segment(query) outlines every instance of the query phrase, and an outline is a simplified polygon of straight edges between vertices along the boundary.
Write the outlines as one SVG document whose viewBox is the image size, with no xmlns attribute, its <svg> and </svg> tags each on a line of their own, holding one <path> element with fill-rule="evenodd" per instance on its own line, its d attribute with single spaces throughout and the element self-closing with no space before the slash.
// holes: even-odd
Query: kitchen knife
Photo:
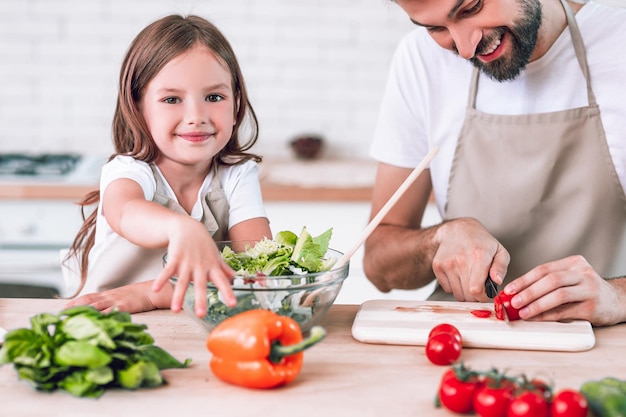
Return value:
<svg viewBox="0 0 626 417">
<path fill-rule="evenodd" d="M 485 282 L 485 289 L 488 296 L 488 297 L 493 299 L 498 296 L 499 291 L 497 286 L 490 276 L 488 276 Z M 502 306 L 502 309 L 505 323 L 509 326 L 509 320 L 508 315 L 504 306 Z"/>
</svg>

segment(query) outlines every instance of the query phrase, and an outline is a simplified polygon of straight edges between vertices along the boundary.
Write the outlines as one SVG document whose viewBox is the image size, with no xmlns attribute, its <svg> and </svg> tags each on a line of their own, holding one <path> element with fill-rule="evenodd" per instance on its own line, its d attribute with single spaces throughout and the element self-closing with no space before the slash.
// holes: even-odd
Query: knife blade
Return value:
<svg viewBox="0 0 626 417">
<path fill-rule="evenodd" d="M 505 323 L 508 325 L 510 325 L 510 323 L 507 311 L 506 312 L 506 307 L 501 302 L 502 306 L 502 311 Z"/>
<path fill-rule="evenodd" d="M 489 298 L 495 299 L 498 295 L 499 291 L 497 286 L 490 276 L 488 276 L 485 282 L 485 289 L 487 294 Z M 504 320 L 507 325 L 509 325 L 509 320 L 508 315 L 506 311 L 506 308 L 502 304 L 502 308 Z"/>
</svg>

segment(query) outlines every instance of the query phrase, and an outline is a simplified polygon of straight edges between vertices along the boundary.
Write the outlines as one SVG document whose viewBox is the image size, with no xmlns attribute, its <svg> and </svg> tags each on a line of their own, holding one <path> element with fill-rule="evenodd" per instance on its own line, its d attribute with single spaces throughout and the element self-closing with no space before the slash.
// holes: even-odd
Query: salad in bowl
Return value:
<svg viewBox="0 0 626 417">
<path fill-rule="evenodd" d="M 334 268 L 342 253 L 329 247 L 332 228 L 313 238 L 304 226 L 299 236 L 290 231 L 281 231 L 272 239 L 265 238 L 259 241 L 228 241 L 216 242 L 224 260 L 236 272 L 232 286 L 237 299 L 237 305 L 231 308 L 224 303 L 217 289 L 212 282 L 207 282 L 207 314 L 202 318 L 196 317 L 194 313 L 195 294 L 192 284 L 187 288 L 183 308 L 189 315 L 199 322 L 209 331 L 226 318 L 250 309 L 265 309 L 294 319 L 301 327 L 303 331 L 307 331 L 321 319 L 335 300 L 349 271 L 349 263 Z M 170 278 L 171 284 L 176 284 L 176 276 Z M 166 254 L 163 262 L 167 262 Z"/>
</svg>

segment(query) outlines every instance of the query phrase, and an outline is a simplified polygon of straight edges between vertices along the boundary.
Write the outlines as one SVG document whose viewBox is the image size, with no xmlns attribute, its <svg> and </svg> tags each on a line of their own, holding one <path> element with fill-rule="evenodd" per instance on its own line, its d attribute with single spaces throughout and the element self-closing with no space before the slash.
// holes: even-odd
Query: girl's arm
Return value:
<svg viewBox="0 0 626 417">
<path fill-rule="evenodd" d="M 142 189 L 136 182 L 129 179 L 119 179 L 110 183 L 104 192 L 102 204 L 103 214 L 112 229 L 118 234 L 136 245 L 149 248 L 167 247 L 168 261 L 162 272 L 152 284 L 152 290 L 159 293 L 165 285 L 169 287 L 169 279 L 173 274 L 179 278 L 171 298 L 171 309 L 175 312 L 181 311 L 184 294 L 189 284 L 193 281 L 196 300 L 196 314 L 200 317 L 204 317 L 206 310 L 206 282 L 211 279 L 221 293 L 227 305 L 232 306 L 236 305 L 236 299 L 230 285 L 230 279 L 235 272 L 224 262 L 213 239 L 202 223 L 186 215 L 176 213 L 154 202 L 145 200 Z"/>
<path fill-rule="evenodd" d="M 263 217 L 258 217 L 243 221 L 233 226 L 229 230 L 229 239 L 233 241 L 249 240 L 256 241 L 261 240 L 264 238 L 272 239 L 272 232 L 271 232 L 268 219 Z"/>
<path fill-rule="evenodd" d="M 124 178 L 112 181 L 105 189 L 102 200 L 102 212 L 110 227 L 119 235 L 139 246 L 149 248 L 157 248 L 169 246 L 170 234 L 181 224 L 185 227 L 193 227 L 187 223 L 198 222 L 188 216 L 176 213 L 159 204 L 145 199 L 143 191 L 137 182 Z"/>
<path fill-rule="evenodd" d="M 160 291 L 156 292 L 152 291 L 153 281 L 148 281 L 128 285 L 100 292 L 87 294 L 69 301 L 66 307 L 81 305 L 89 305 L 103 312 L 110 312 L 115 308 L 119 310 L 134 313 L 159 309 L 169 308 L 174 291 L 172 285 L 164 285 Z M 262 217 L 247 220 L 234 225 L 229 231 L 230 240 L 260 240 L 265 237 L 272 238 L 268 220 Z M 149 225 L 151 221 L 146 217 L 134 224 L 138 230 L 129 232 L 140 234 L 135 241 L 136 244 L 147 246 L 154 242 L 149 239 L 158 228 L 147 227 L 147 231 L 143 234 L 140 225 L 145 219 Z M 176 214 L 169 210 L 162 215 Z M 151 203 L 147 210 L 152 211 Z M 144 198 L 141 192 L 140 199 Z"/>
</svg>

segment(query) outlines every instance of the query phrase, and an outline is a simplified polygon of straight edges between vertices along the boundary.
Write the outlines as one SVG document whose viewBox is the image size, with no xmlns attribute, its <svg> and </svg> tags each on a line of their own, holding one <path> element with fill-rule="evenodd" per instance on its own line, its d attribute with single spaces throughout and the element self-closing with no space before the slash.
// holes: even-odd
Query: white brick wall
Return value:
<svg viewBox="0 0 626 417">
<path fill-rule="evenodd" d="M 169 13 L 198 14 L 214 22 L 229 39 L 239 58 L 260 121 L 261 135 L 257 151 L 268 156 L 288 155 L 287 143 L 294 135 L 304 132 L 323 133 L 336 153 L 352 156 L 366 156 L 391 56 L 398 41 L 412 26 L 403 12 L 389 0 L 36 0 L 1 0 L 0 9 L 0 151 L 71 151 L 107 155 L 111 153 L 110 124 L 115 101 L 117 79 L 121 60 L 132 38 L 149 22 Z"/>
</svg>

